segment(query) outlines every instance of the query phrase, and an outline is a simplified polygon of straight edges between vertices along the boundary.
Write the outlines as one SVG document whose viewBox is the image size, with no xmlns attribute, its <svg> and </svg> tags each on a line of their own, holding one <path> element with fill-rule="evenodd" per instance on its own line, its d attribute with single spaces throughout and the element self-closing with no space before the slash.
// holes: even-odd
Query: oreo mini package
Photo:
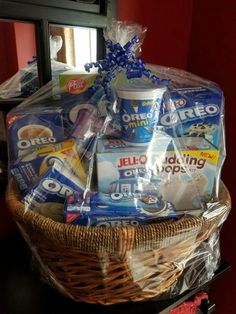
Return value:
<svg viewBox="0 0 236 314">
<path fill-rule="evenodd" d="M 169 96 L 171 98 L 166 101 L 160 116 L 159 124 L 164 127 L 165 131 L 171 136 L 176 137 L 188 136 L 189 137 L 201 137 L 207 140 L 217 148 L 219 147 L 220 133 L 221 133 L 223 112 L 223 103 L 224 99 L 223 92 L 216 87 L 204 87 L 197 86 L 193 87 L 184 87 L 171 90 Z"/>
<path fill-rule="evenodd" d="M 64 135 L 63 118 L 61 114 L 61 109 L 56 107 L 41 107 L 37 107 L 33 106 L 28 108 L 21 107 L 17 107 L 8 113 L 7 118 L 7 122 L 9 145 L 9 157 L 11 162 L 16 161 L 19 157 L 24 155 L 34 149 L 38 147 L 56 143 L 57 142 L 64 140 Z"/>
<path fill-rule="evenodd" d="M 63 210 L 65 199 L 74 192 L 83 192 L 85 188 L 85 183 L 62 164 L 56 160 L 53 165 L 53 166 L 49 168 L 47 172 L 42 176 L 38 182 L 24 198 L 23 200 L 25 203 L 26 208 L 29 208 L 42 214 L 49 217 L 59 210 L 62 218 L 63 214 Z"/>
<path fill-rule="evenodd" d="M 163 199 L 155 194 L 139 193 L 113 193 L 109 194 L 96 192 L 89 192 L 84 197 L 83 193 L 74 193 L 67 198 L 64 215 L 64 221 L 67 223 L 78 224 L 90 226 L 99 226 L 140 225 L 152 221 L 167 218 L 176 218 L 177 216 L 174 208 L 172 204 L 163 200 Z"/>
<path fill-rule="evenodd" d="M 77 151 L 77 146 L 74 139 L 72 139 L 42 147 L 39 147 L 33 151 L 19 158 L 14 164 L 10 165 L 10 170 L 18 185 L 21 195 L 25 195 L 39 179 L 54 163 L 56 161 L 60 163 L 67 168 L 76 175 L 84 182 L 86 182 L 86 176 Z"/>
</svg>

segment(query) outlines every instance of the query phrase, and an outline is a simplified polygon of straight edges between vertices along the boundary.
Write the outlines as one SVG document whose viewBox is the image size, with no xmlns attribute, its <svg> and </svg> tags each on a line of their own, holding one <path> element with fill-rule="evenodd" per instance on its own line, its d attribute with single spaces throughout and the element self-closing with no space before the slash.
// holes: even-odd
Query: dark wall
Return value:
<svg viewBox="0 0 236 314">
<path fill-rule="evenodd" d="M 193 72 L 216 82 L 221 86 L 225 94 L 225 110 L 227 157 L 223 169 L 222 177 L 230 191 L 233 203 L 234 205 L 236 198 L 236 180 L 235 169 L 236 151 L 235 146 L 236 142 L 235 138 L 236 112 L 236 91 L 235 84 L 236 62 L 236 0 L 195 0 L 193 8 L 193 18 L 190 45 L 188 61 L 188 69 Z M 217 304 L 217 314 L 230 314 L 236 313 L 236 287 L 235 283 L 236 273 L 236 252 L 235 247 L 236 229 L 234 224 L 236 221 L 236 213 L 233 207 L 230 216 L 223 228 L 221 235 L 221 244 L 222 256 L 229 261 L 230 261 L 233 267 L 232 272 L 227 274 L 213 285 L 212 296 Z"/>
<path fill-rule="evenodd" d="M 177 67 L 182 68 L 186 68 L 187 64 L 192 14 L 192 0 L 170 0 L 166 1 L 156 0 L 151 1 L 149 0 L 118 0 L 118 18 L 122 20 L 134 21 L 148 28 L 145 40 L 143 46 L 142 57 L 146 62 Z"/>
</svg>

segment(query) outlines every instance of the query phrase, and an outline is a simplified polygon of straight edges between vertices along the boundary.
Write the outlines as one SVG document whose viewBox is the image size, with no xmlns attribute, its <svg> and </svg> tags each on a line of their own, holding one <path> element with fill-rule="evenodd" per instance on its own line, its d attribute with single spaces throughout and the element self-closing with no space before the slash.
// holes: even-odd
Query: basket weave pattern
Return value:
<svg viewBox="0 0 236 314">
<path fill-rule="evenodd" d="M 224 221 L 230 207 L 230 197 L 226 188 L 222 184 L 220 197 L 223 201 L 225 210 L 220 211 L 210 219 L 194 217 L 188 217 L 172 222 L 165 222 L 137 227 L 124 227 L 106 228 L 77 226 L 60 223 L 44 217 L 30 210 L 26 211 L 23 204 L 19 200 L 19 196 L 16 188 L 11 181 L 7 191 L 7 203 L 26 241 L 40 265 L 44 276 L 49 283 L 64 294 L 76 301 L 82 301 L 90 303 L 111 304 L 120 302 L 139 301 L 158 297 L 169 289 L 181 275 L 184 269 L 179 265 L 193 253 L 201 242 L 206 240 Z"/>
</svg>

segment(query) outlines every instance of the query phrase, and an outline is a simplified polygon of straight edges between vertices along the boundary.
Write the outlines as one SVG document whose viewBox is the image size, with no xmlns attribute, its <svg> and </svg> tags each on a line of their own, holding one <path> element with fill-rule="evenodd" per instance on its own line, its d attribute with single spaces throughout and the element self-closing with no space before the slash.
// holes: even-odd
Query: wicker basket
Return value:
<svg viewBox="0 0 236 314">
<path fill-rule="evenodd" d="M 230 196 L 223 183 L 221 187 L 219 209 L 210 219 L 193 217 L 184 218 L 174 222 L 165 222 L 137 227 L 123 227 L 109 228 L 87 227 L 68 225 L 51 220 L 29 210 L 25 210 L 23 205 L 19 200 L 18 192 L 13 183 L 9 183 L 7 191 L 7 203 L 26 241 L 40 265 L 44 275 L 49 283 L 64 294 L 76 301 L 83 301 L 89 303 L 112 304 L 122 302 L 146 300 L 152 298 L 156 298 L 165 292 L 174 284 L 182 274 L 183 270 L 179 265 L 194 252 L 201 242 L 206 240 L 224 221 L 230 208 Z"/>
</svg>

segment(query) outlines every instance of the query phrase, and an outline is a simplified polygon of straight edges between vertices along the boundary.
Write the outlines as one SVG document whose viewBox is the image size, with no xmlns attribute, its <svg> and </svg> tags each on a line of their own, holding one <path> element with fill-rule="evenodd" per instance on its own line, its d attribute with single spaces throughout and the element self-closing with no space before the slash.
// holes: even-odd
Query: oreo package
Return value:
<svg viewBox="0 0 236 314">
<path fill-rule="evenodd" d="M 41 107 L 37 107 L 33 106 L 29 108 L 17 107 L 8 113 L 7 118 L 8 135 L 9 143 L 9 157 L 11 162 L 16 161 L 20 157 L 39 147 L 51 144 L 55 144 L 57 142 L 63 141 L 65 137 L 64 134 L 63 119 L 61 113 L 60 107 L 44 107 L 41 103 Z"/>
<path fill-rule="evenodd" d="M 192 87 L 187 87 L 177 88 L 170 91 L 169 96 L 170 98 L 165 100 L 165 104 L 161 113 L 159 123 L 170 136 L 177 137 L 187 136 L 192 137 L 202 137 L 208 141 L 217 148 L 219 147 L 220 135 L 222 126 L 223 106 L 224 97 L 222 91 L 216 87 L 206 87 L 194 86 Z"/>
<path fill-rule="evenodd" d="M 39 147 L 59 142 L 67 139 L 74 130 L 74 125 L 78 117 L 78 115 L 84 111 L 90 112 L 97 104 L 101 99 L 104 93 L 102 89 L 100 89 L 95 93 L 91 90 L 87 90 L 79 95 L 67 95 L 62 99 L 49 99 L 43 100 L 38 103 L 33 103 L 30 105 L 26 102 L 16 107 L 7 114 L 7 122 L 9 145 L 9 154 L 11 163 L 20 157 Z"/>
<path fill-rule="evenodd" d="M 55 161 L 59 162 L 69 169 L 74 173 L 84 182 L 86 182 L 86 176 L 79 156 L 77 152 L 77 146 L 75 140 L 71 139 L 66 141 L 42 147 L 39 147 L 33 151 L 21 157 L 14 163 L 10 166 L 10 170 L 18 185 L 21 195 L 25 195 L 39 179 L 43 175 L 45 174 L 49 167 L 53 165 Z"/>
<path fill-rule="evenodd" d="M 84 213 L 82 214 L 74 212 L 75 213 L 68 213 L 66 217 L 67 221 L 66 222 L 67 224 L 71 223 L 72 224 L 78 224 L 83 226 L 110 227 L 120 227 L 131 226 L 135 227 L 148 223 L 155 222 L 155 219 L 152 218 L 148 219 L 147 217 L 127 216 L 100 216 L 94 215 L 90 213 Z"/>
<path fill-rule="evenodd" d="M 45 174 L 32 189 L 24 198 L 25 203 L 26 207 L 32 209 L 36 211 L 41 210 L 42 207 L 56 207 L 60 204 L 64 204 L 66 198 L 75 192 L 83 192 L 85 189 L 85 183 L 81 180 L 67 168 L 64 165 L 57 161 L 55 161 L 52 167 L 51 166 Z"/>
<path fill-rule="evenodd" d="M 101 99 L 103 97 L 104 93 L 103 89 L 98 89 L 95 93 L 93 90 L 89 89 L 84 92 L 78 95 L 75 95 L 65 94 L 62 100 L 62 104 L 63 108 L 62 114 L 64 125 L 64 126 L 69 132 L 73 132 L 75 124 L 78 119 L 83 120 L 83 124 L 84 123 L 89 123 L 84 119 L 83 118 L 83 116 L 89 117 L 90 114 L 95 112 L 97 104 Z M 85 126 L 81 126 L 82 128 Z"/>
<path fill-rule="evenodd" d="M 131 224 L 131 221 L 135 221 L 132 225 L 138 225 L 157 220 L 167 218 L 177 218 L 175 210 L 172 204 L 163 200 L 162 198 L 154 194 L 131 193 L 127 194 L 123 193 L 114 193 L 108 194 L 97 192 L 90 192 L 85 195 L 76 193 L 74 193 L 67 198 L 64 215 L 64 221 L 68 223 L 94 226 L 104 222 L 111 225 L 127 224 Z"/>
</svg>

